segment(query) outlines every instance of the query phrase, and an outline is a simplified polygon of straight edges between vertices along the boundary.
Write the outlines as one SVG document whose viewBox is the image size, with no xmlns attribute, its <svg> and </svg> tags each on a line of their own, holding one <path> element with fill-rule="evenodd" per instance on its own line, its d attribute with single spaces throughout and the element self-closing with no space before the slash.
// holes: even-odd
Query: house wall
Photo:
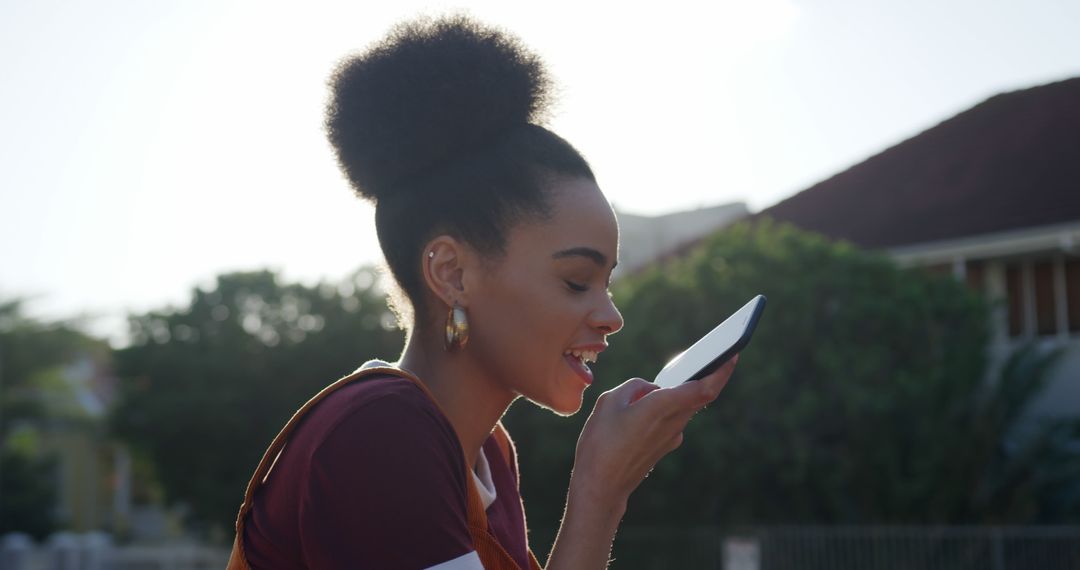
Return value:
<svg viewBox="0 0 1080 570">
<path fill-rule="evenodd" d="M 91 426 L 69 425 L 52 426 L 43 436 L 43 446 L 47 451 L 55 453 L 58 460 L 56 479 L 58 493 L 56 509 L 57 520 L 63 528 L 80 532 L 99 530 L 110 527 L 111 490 L 108 484 L 111 474 L 107 445 L 101 431 Z"/>
<path fill-rule="evenodd" d="M 1013 351 L 1033 341 L 1045 350 L 1063 348 L 1063 355 L 1050 375 L 1046 389 L 1037 399 L 1029 412 L 1038 417 L 1080 416 L 1080 320 L 1074 315 L 1080 302 L 1080 283 L 1076 283 L 1076 274 L 1066 271 L 1066 267 L 1080 265 L 1080 260 L 1065 252 L 1042 252 L 983 261 L 986 279 L 980 288 L 995 305 L 992 316 L 993 338 L 991 345 L 991 367 L 996 369 Z M 1036 267 L 1050 268 L 1050 276 L 1036 274 Z M 1047 310 L 1047 297 L 1052 310 Z M 1009 285 L 1011 271 L 1013 284 Z"/>
<path fill-rule="evenodd" d="M 1035 403 L 1030 411 L 1034 416 L 1045 417 L 1051 417 L 1080 416 L 1080 339 L 1072 339 L 1065 344 L 1066 350 L 1064 356 L 1058 364 L 1056 371 L 1051 377 L 1050 382 L 1045 391 Z"/>
<path fill-rule="evenodd" d="M 986 236 L 977 236 L 948 242 L 918 245 L 892 250 L 891 254 L 902 265 L 947 271 L 984 295 L 992 303 L 990 359 L 992 376 L 1012 351 L 1033 341 L 1045 349 L 1061 348 L 1065 352 L 1049 376 L 1047 388 L 1036 400 L 1029 412 L 1033 417 L 1049 418 L 1080 415 L 1080 247 L 1080 224 L 1073 223 Z"/>
</svg>

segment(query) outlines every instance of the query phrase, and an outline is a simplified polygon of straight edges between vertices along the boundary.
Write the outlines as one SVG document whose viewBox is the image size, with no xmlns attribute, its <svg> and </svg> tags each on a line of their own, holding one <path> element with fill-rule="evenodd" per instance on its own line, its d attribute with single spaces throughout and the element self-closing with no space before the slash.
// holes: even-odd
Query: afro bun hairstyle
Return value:
<svg viewBox="0 0 1080 570">
<path fill-rule="evenodd" d="M 515 38 L 459 15 L 439 20 L 423 19 L 396 25 L 384 40 L 360 56 L 346 61 L 332 76 L 333 97 L 327 111 L 326 125 L 330 140 L 337 152 L 342 168 L 357 194 L 377 202 L 381 194 L 408 180 L 447 163 L 457 155 L 480 148 L 513 128 L 540 122 L 547 111 L 549 82 L 542 62 Z"/>
<path fill-rule="evenodd" d="M 404 296 L 393 295 L 400 324 L 408 328 L 424 319 L 425 290 L 421 274 L 422 248 L 437 235 L 449 234 L 491 257 L 503 254 L 508 229 L 520 220 L 551 215 L 546 193 L 558 177 L 595 178 L 585 159 L 566 141 L 540 125 L 548 110 L 550 83 L 541 61 L 512 36 L 459 15 L 432 20 L 427 18 L 399 24 L 382 40 L 363 53 L 345 60 L 330 78 L 331 98 L 326 111 L 326 129 L 341 167 L 356 193 L 376 204 L 376 228 L 386 261 Z"/>
</svg>

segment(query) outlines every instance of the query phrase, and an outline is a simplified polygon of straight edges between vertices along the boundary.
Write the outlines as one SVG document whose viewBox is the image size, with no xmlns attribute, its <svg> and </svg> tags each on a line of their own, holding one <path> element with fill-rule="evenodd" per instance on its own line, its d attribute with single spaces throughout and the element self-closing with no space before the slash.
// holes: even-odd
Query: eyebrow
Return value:
<svg viewBox="0 0 1080 570">
<path fill-rule="evenodd" d="M 598 250 L 584 246 L 570 248 L 556 252 L 551 256 L 555 259 L 560 259 L 568 257 L 577 256 L 585 257 L 590 259 L 598 265 L 602 267 L 606 266 L 608 262 L 606 256 Z M 618 262 L 616 260 L 612 265 L 612 269 L 616 266 Z"/>
</svg>

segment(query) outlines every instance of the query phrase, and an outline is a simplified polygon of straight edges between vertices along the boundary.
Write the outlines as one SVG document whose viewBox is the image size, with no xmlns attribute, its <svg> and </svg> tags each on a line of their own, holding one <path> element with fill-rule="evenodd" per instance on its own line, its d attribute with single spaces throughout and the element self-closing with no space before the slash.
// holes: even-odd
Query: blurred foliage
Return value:
<svg viewBox="0 0 1080 570">
<path fill-rule="evenodd" d="M 195 289 L 187 306 L 130 316 L 132 346 L 116 351 L 115 362 L 121 380 L 119 400 L 111 421 L 115 433 L 132 445 L 136 452 L 153 463 L 168 501 L 187 503 L 196 519 L 227 530 L 232 526 L 248 480 L 266 447 L 295 410 L 328 383 L 351 372 L 370 357 L 397 358 L 404 339 L 389 311 L 373 270 L 365 267 L 340 284 L 281 284 L 273 271 L 221 274 L 211 290 Z"/>
<path fill-rule="evenodd" d="M 26 316 L 22 299 L 0 300 L 0 534 L 11 531 L 23 531 L 40 538 L 57 528 L 55 517 L 57 496 L 55 486 L 56 458 L 42 449 L 37 432 L 45 426 L 72 419 L 80 419 L 76 410 L 67 409 L 72 387 L 63 380 L 62 369 L 82 355 L 92 355 L 107 358 L 108 348 L 106 344 L 83 333 L 72 323 L 43 321 Z"/>
<path fill-rule="evenodd" d="M 976 484 L 971 491 L 972 511 L 985 514 L 975 520 L 993 524 L 1044 523 L 1075 523 L 1080 520 L 1080 418 L 1055 418 L 1033 422 L 1026 416 L 1028 404 L 1042 392 L 1054 367 L 1064 353 L 1064 348 L 1040 349 L 1037 344 L 1029 344 L 1014 351 L 1003 363 L 989 388 L 971 407 L 966 418 L 971 445 L 959 451 L 969 454 L 963 461 L 972 471 L 964 475 Z"/>
<path fill-rule="evenodd" d="M 555 529 L 561 516 L 576 437 L 598 394 L 633 376 L 652 379 L 664 363 L 758 293 L 766 294 L 769 304 L 722 397 L 690 422 L 682 447 L 663 460 L 630 499 L 626 525 L 741 525 L 783 523 L 1022 523 L 1055 519 L 1061 515 L 1039 505 L 1080 488 L 1066 479 L 1076 460 L 1065 461 L 1069 427 L 1060 424 L 1023 435 L 1017 428 L 1025 406 L 1037 392 L 1055 356 L 1029 349 L 1017 354 L 990 390 L 985 387 L 988 305 L 951 278 L 898 269 L 888 258 L 767 221 L 739 224 L 713 236 L 682 256 L 620 280 L 612 291 L 627 323 L 596 366 L 597 380 L 578 416 L 567 420 L 525 404 L 512 407 L 505 420 L 520 449 L 522 492 L 533 529 Z M 537 552 L 546 552 L 554 533 L 534 530 L 531 540 Z"/>
<path fill-rule="evenodd" d="M 57 461 L 55 456 L 6 449 L 0 450 L 0 490 L 3 494 L 0 500 L 0 536 L 14 531 L 26 533 L 40 541 L 58 528 L 55 518 L 56 489 L 54 473 Z"/>
<path fill-rule="evenodd" d="M 109 349 L 107 344 L 80 331 L 77 326 L 69 322 L 51 322 L 27 317 L 24 313 L 24 299 L 0 301 L 0 433 L 6 434 L 13 426 L 30 421 L 41 420 L 50 415 L 47 407 L 58 399 L 49 397 L 49 392 L 69 390 L 60 379 L 61 370 L 81 356 L 88 355 L 107 358 Z"/>
</svg>

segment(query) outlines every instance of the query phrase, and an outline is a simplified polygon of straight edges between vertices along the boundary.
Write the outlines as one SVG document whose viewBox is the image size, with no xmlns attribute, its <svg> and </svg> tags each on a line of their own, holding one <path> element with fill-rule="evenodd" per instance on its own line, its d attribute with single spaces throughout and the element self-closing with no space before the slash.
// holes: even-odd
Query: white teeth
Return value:
<svg viewBox="0 0 1080 570">
<path fill-rule="evenodd" d="M 580 350 L 569 350 L 564 352 L 564 354 L 571 355 L 580 360 L 584 363 L 595 362 L 597 361 L 598 353 L 597 351 Z"/>
</svg>

